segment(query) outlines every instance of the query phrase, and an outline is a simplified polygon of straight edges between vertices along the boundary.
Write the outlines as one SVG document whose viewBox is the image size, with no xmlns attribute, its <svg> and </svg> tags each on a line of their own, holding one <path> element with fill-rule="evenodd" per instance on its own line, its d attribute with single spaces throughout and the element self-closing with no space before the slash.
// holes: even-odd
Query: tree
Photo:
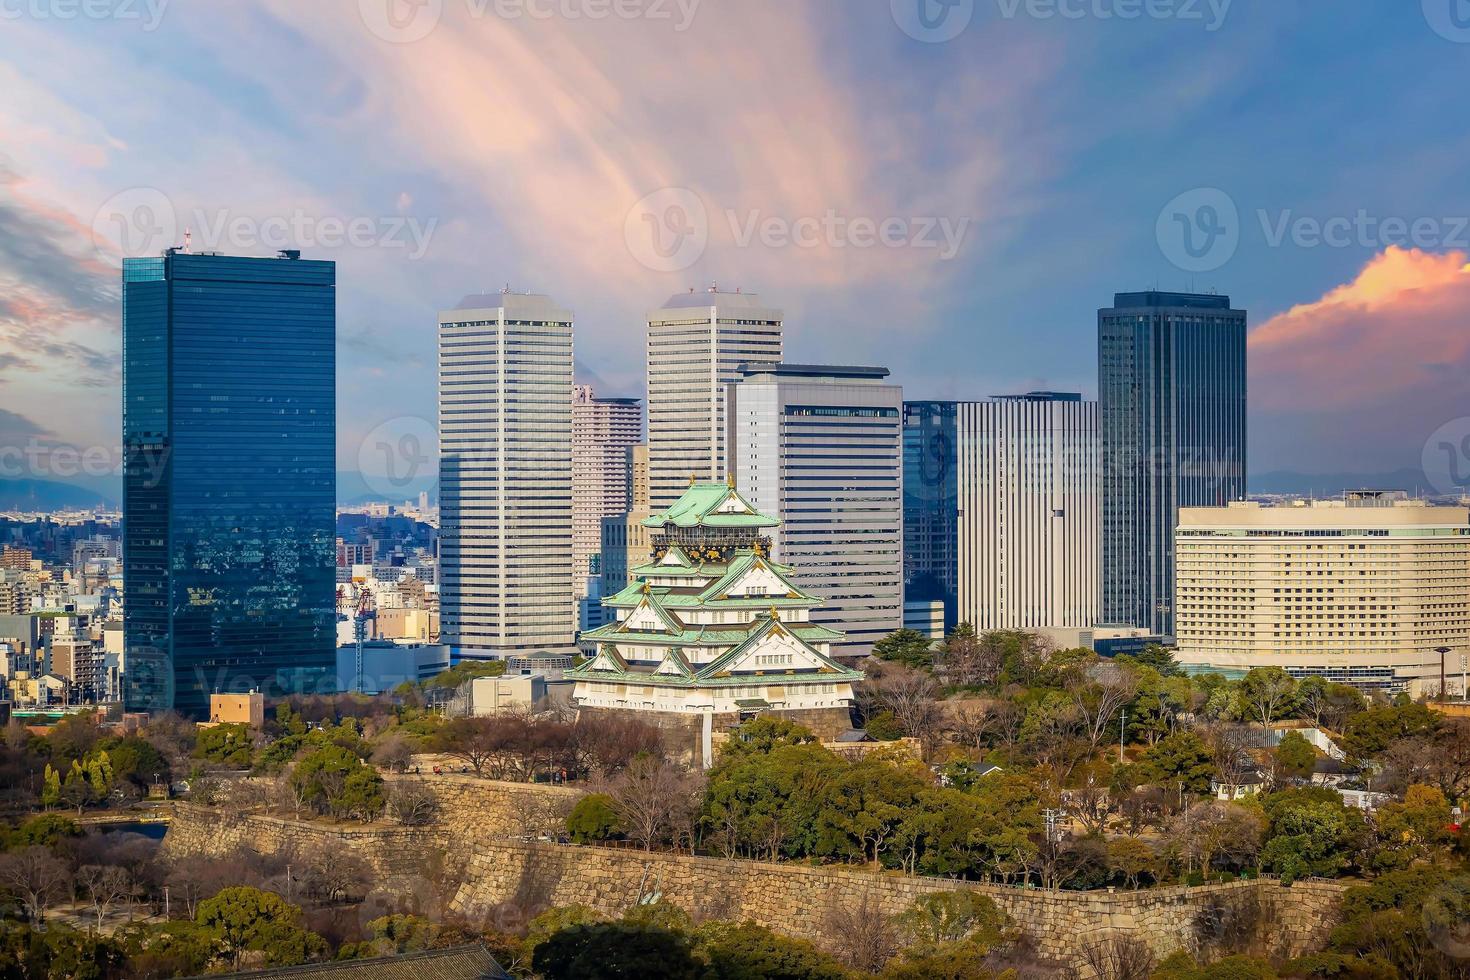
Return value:
<svg viewBox="0 0 1470 980">
<path fill-rule="evenodd" d="M 1207 875 L 1217 867 L 1240 869 L 1254 861 L 1260 851 L 1263 822 L 1259 811 L 1238 804 L 1209 800 L 1186 807 L 1170 825 L 1170 844 L 1183 859 L 1187 870 L 1198 869 Z"/>
<path fill-rule="evenodd" d="M 435 794 L 422 785 L 400 784 L 389 793 L 387 799 L 387 807 L 391 815 L 406 826 L 423 826 L 431 823 L 436 819 L 438 812 L 438 802 Z"/>
<path fill-rule="evenodd" d="M 1011 924 L 1009 917 L 988 897 L 973 891 L 954 891 L 937 893 L 920 897 L 896 920 L 910 953 L 921 953 L 934 950 L 952 943 L 969 942 L 976 952 L 987 950 L 1004 939 Z"/>
<path fill-rule="evenodd" d="M 570 926 L 557 932 L 534 949 L 532 968 L 547 980 L 621 980 L 632 977 L 658 977 L 670 980 L 698 980 L 703 969 L 694 955 L 689 938 L 681 933 L 660 928 L 624 923 L 597 923 Z"/>
<path fill-rule="evenodd" d="M 487 764 L 498 754 L 506 750 L 509 741 L 507 727 L 503 721 L 494 717 L 480 717 L 469 716 L 452 719 L 440 729 L 435 741 L 435 747 L 444 754 L 467 763 L 478 775 L 483 776 Z"/>
<path fill-rule="evenodd" d="M 1437 731 L 1442 722 L 1442 717 L 1426 706 L 1418 704 L 1407 704 L 1371 708 L 1350 717 L 1344 727 L 1342 745 L 1349 759 L 1361 763 L 1372 759 L 1384 751 L 1395 741 L 1412 737 L 1427 735 Z"/>
<path fill-rule="evenodd" d="M 1365 701 L 1361 693 L 1351 686 L 1331 682 L 1315 674 L 1302 680 L 1298 689 L 1298 709 L 1303 717 L 1311 721 L 1315 727 L 1339 731 L 1349 716 L 1364 709 Z"/>
<path fill-rule="evenodd" d="M 302 910 L 275 894 L 250 887 L 235 887 L 226 889 L 199 904 L 196 921 L 218 935 L 234 965 L 238 968 L 247 950 L 262 953 L 266 965 L 292 965 L 320 958 L 327 952 L 326 941 L 302 928 Z"/>
<path fill-rule="evenodd" d="M 199 731 L 193 754 L 208 761 L 227 768 L 245 769 L 251 766 L 254 745 L 252 734 L 248 726 L 243 724 L 216 724 Z"/>
<path fill-rule="evenodd" d="M 1339 794 L 1328 788 L 1304 787 L 1275 792 L 1263 798 L 1262 807 L 1267 820 L 1266 843 L 1261 856 L 1262 866 L 1288 881 L 1305 876 L 1336 877 L 1366 841 L 1366 827 L 1361 809 L 1344 806 Z"/>
<path fill-rule="evenodd" d="M 1203 793 L 1208 791 L 1215 768 L 1211 751 L 1196 733 L 1185 731 L 1163 738 L 1145 752 L 1140 766 L 1147 779 L 1170 788 L 1180 787 L 1180 793 Z"/>
<path fill-rule="evenodd" d="M 43 787 L 41 798 L 42 805 L 47 808 L 58 806 L 62 804 L 62 787 L 59 773 L 48 762 L 44 768 Z"/>
<path fill-rule="evenodd" d="M 942 717 L 937 704 L 939 686 L 932 676 L 924 672 L 874 662 L 870 665 L 869 678 L 864 686 L 867 698 L 882 710 L 890 712 L 902 735 L 920 740 L 927 752 L 938 738 Z"/>
<path fill-rule="evenodd" d="M 1308 740 L 1298 732 L 1288 732 L 1274 750 L 1273 757 L 1273 770 L 1278 781 L 1308 779 L 1312 774 L 1316 764 L 1316 751 Z"/>
<path fill-rule="evenodd" d="M 875 642 L 872 652 L 874 656 L 882 660 L 898 663 L 908 668 L 919 669 L 933 667 L 934 657 L 931 648 L 933 644 L 927 635 L 911 629 L 900 629 Z"/>
<path fill-rule="evenodd" d="M 876 899 L 866 891 L 855 899 L 839 903 L 830 907 L 821 924 L 829 947 L 842 962 L 852 969 L 871 973 L 882 969 L 897 952 L 900 942 L 900 932 L 894 917 L 884 913 Z"/>
<path fill-rule="evenodd" d="M 96 927 L 99 932 L 102 928 L 108 912 L 114 905 L 131 894 L 133 889 L 133 880 L 124 868 L 111 865 L 93 865 L 83 865 L 78 872 L 78 882 L 86 893 L 96 916 Z"/>
<path fill-rule="evenodd" d="M 1107 858 L 1108 864 L 1113 873 L 1121 877 L 1129 888 L 1137 888 L 1143 874 L 1153 874 L 1157 864 L 1157 857 L 1152 847 L 1141 839 L 1124 837 L 1109 840 L 1107 846 Z"/>
<path fill-rule="evenodd" d="M 695 935 L 696 949 L 709 964 L 705 980 L 844 980 L 848 980 L 849 974 L 839 961 L 807 941 L 785 937 L 751 923 L 737 924 L 714 921 L 700 926 Z"/>
<path fill-rule="evenodd" d="M 1004 660 L 1003 644 L 990 635 L 985 638 L 979 637 L 970 623 L 961 623 L 954 628 L 942 644 L 937 658 L 940 671 L 949 683 L 964 687 L 992 685 L 998 680 Z"/>
<path fill-rule="evenodd" d="M 1084 734 L 1094 752 L 1103 741 L 1114 719 L 1122 708 L 1133 701 L 1138 692 L 1138 680 L 1130 671 L 1116 663 L 1097 663 L 1086 671 L 1087 680 L 1074 686 L 1072 691 L 1074 703 L 1082 720 Z"/>
<path fill-rule="evenodd" d="M 10 834 L 7 842 L 9 847 L 16 848 L 35 845 L 49 848 L 53 848 L 63 840 L 80 837 L 82 833 L 81 829 L 74 820 L 55 814 L 42 814 L 31 817 Z"/>
<path fill-rule="evenodd" d="M 619 822 L 630 838 L 642 844 L 645 850 L 652 850 L 654 844 L 664 838 L 672 828 L 679 812 L 690 804 L 691 784 L 685 773 L 666 759 L 645 756 L 637 759 L 610 784 L 608 795 Z"/>
<path fill-rule="evenodd" d="M 71 876 L 67 866 L 46 847 L 29 846 L 0 856 L 0 886 L 18 897 L 23 903 L 30 918 L 37 923 L 43 922 L 46 910 L 57 900 L 70 892 Z"/>
<path fill-rule="evenodd" d="M 1269 727 L 1274 720 L 1287 714 L 1295 703 L 1297 686 L 1296 681 L 1281 667 L 1270 666 L 1251 669 L 1239 683 L 1242 700 L 1255 720 L 1259 720 L 1263 727 Z"/>
<path fill-rule="evenodd" d="M 619 831 L 618 815 L 611 797 L 603 793 L 593 793 L 579 799 L 566 819 L 566 828 L 573 841 L 579 844 L 585 844 L 607 840 L 617 835 Z"/>
</svg>

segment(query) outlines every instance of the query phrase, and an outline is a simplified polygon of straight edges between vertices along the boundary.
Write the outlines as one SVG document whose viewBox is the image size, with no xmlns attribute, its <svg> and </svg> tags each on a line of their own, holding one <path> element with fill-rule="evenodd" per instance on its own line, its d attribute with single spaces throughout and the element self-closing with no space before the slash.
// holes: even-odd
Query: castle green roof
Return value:
<svg viewBox="0 0 1470 980">
<path fill-rule="evenodd" d="M 659 529 L 671 524 L 681 528 L 705 527 L 714 528 L 764 528 L 778 526 L 780 522 L 776 519 L 759 513 L 735 488 L 724 483 L 694 482 L 666 512 L 648 518 L 641 522 L 644 527 Z"/>
</svg>

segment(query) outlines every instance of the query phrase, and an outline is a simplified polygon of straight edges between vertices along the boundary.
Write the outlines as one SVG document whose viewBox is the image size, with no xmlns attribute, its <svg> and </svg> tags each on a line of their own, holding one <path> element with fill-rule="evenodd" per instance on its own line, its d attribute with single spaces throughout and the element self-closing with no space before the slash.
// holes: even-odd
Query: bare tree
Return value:
<svg viewBox="0 0 1470 980">
<path fill-rule="evenodd" d="M 30 917 L 37 923 L 43 922 L 46 910 L 57 900 L 70 892 L 72 879 L 67 866 L 46 847 L 32 846 L 0 856 L 0 887 L 12 892 L 22 901 Z"/>
<path fill-rule="evenodd" d="M 1154 958 L 1146 943 L 1134 935 L 1123 933 L 1113 933 L 1083 948 L 1083 958 L 1099 980 L 1147 980 L 1153 974 Z"/>
<path fill-rule="evenodd" d="M 1236 804 L 1210 800 L 1189 806 L 1173 820 L 1169 828 L 1172 846 L 1184 861 L 1187 870 L 1198 869 L 1207 874 L 1218 864 L 1238 868 L 1253 862 L 1260 852 L 1263 822 L 1257 811 Z"/>
<path fill-rule="evenodd" d="M 1084 733 L 1091 747 L 1095 751 L 1107 735 L 1107 730 L 1122 708 L 1131 702 L 1137 694 L 1138 686 L 1134 675 L 1116 663 L 1098 663 L 1086 670 L 1087 681 L 1074 686 L 1072 693 Z"/>
<path fill-rule="evenodd" d="M 108 911 L 116 904 L 131 895 L 133 888 L 132 876 L 124 868 L 113 865 L 83 865 L 78 872 L 78 882 L 85 891 L 96 917 L 96 929 L 100 931 L 104 924 Z"/>
<path fill-rule="evenodd" d="M 423 826 L 433 822 L 438 815 L 438 801 L 436 795 L 418 782 L 406 783 L 395 786 L 388 795 L 388 810 L 398 821 L 406 826 Z"/>
<path fill-rule="evenodd" d="M 900 944 L 900 929 L 894 917 L 884 913 L 878 901 L 866 891 L 855 901 L 838 904 L 830 908 L 823 918 L 822 927 L 829 949 L 843 963 L 853 969 L 869 973 L 879 972 L 897 952 Z"/>
<path fill-rule="evenodd" d="M 665 759 L 642 755 L 634 761 L 609 784 L 608 791 L 613 807 L 630 838 L 643 844 L 645 850 L 652 850 L 654 844 L 667 836 L 678 803 L 687 789 L 687 774 Z"/>
<path fill-rule="evenodd" d="M 917 739 L 923 744 L 926 755 L 940 735 L 942 716 L 938 706 L 939 686 L 932 676 L 926 672 L 875 662 L 865 687 L 872 702 L 891 713 L 899 728 L 905 736 Z"/>
</svg>

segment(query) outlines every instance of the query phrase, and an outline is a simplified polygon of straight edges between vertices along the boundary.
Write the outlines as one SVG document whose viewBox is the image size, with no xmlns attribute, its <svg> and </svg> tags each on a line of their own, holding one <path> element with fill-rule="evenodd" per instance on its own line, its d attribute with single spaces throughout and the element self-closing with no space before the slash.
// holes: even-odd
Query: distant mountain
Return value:
<svg viewBox="0 0 1470 980">
<path fill-rule="evenodd" d="M 1346 490 L 1370 489 L 1381 490 L 1401 490 L 1413 494 L 1430 494 L 1434 492 L 1421 470 L 1403 469 L 1387 473 L 1359 474 L 1304 474 L 1291 471 L 1277 471 L 1260 474 L 1251 474 L 1248 481 L 1249 492 L 1253 494 L 1288 494 L 1330 497 L 1338 496 Z"/>
<path fill-rule="evenodd" d="M 35 479 L 0 479 L 0 510 L 41 511 L 51 511 L 67 509 L 115 509 L 120 505 L 117 497 L 84 487 L 54 481 Z"/>
</svg>

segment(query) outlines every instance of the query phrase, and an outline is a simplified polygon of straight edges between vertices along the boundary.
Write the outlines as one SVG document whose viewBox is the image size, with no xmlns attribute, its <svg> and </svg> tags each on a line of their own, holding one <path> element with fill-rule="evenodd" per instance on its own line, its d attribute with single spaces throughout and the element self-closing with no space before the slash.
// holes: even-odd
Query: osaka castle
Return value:
<svg viewBox="0 0 1470 980">
<path fill-rule="evenodd" d="M 854 684 L 864 676 L 832 659 L 830 645 L 844 634 L 812 622 L 809 614 L 821 601 L 791 583 L 791 569 L 772 560 L 769 531 L 781 522 L 760 513 L 730 484 L 695 482 L 667 512 L 645 519 L 653 550 L 649 563 L 630 570 L 631 585 L 603 601 L 614 621 L 581 637 L 597 644 L 592 658 L 566 675 L 575 680 L 574 699 L 579 708 L 643 712 L 666 729 L 686 732 L 702 760 L 710 760 L 712 735 L 764 712 L 790 717 L 828 738 L 849 727 Z"/>
</svg>

